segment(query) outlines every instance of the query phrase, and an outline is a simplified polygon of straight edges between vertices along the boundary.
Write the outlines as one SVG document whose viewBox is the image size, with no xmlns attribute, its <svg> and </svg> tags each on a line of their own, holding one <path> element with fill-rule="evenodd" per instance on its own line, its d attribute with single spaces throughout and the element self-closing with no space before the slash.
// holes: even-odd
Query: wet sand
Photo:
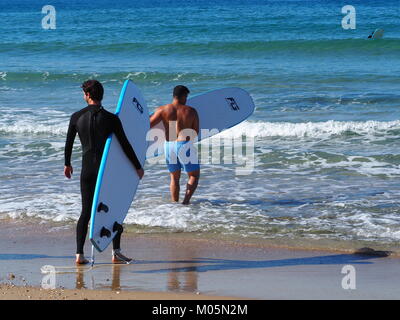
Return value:
<svg viewBox="0 0 400 320">
<path fill-rule="evenodd" d="M 122 241 L 123 252 L 135 259 L 135 263 L 128 265 L 114 265 L 110 263 L 111 250 L 107 249 L 104 253 L 96 253 L 96 263 L 93 269 L 88 266 L 76 267 L 74 263 L 75 241 L 74 229 L 70 226 L 56 226 L 45 223 L 25 224 L 20 221 L 0 220 L 0 239 L 1 243 L 0 256 L 0 299 L 213 299 L 217 298 L 284 299 L 400 299 L 400 259 L 396 257 L 379 257 L 371 255 L 360 255 L 343 252 L 304 250 L 269 247 L 261 244 L 232 241 L 196 239 L 187 235 L 124 235 Z M 346 274 L 342 273 L 344 267 L 349 265 L 355 268 L 355 289 L 344 289 L 341 285 Z M 54 284 L 57 290 L 41 290 L 42 282 L 46 285 Z M 88 241 L 85 248 L 86 254 L 90 255 L 90 245 Z M 55 273 L 42 273 L 41 268 Z"/>
<path fill-rule="evenodd" d="M 83 289 L 65 289 L 61 288 L 57 289 L 45 289 L 37 287 L 23 286 L 16 286 L 8 284 L 0 285 L 0 300 L 229 300 L 233 299 L 237 300 L 239 298 L 233 297 L 226 297 L 197 294 L 185 293 L 161 292 L 149 292 L 127 291 L 116 290 L 112 291 Z"/>
</svg>

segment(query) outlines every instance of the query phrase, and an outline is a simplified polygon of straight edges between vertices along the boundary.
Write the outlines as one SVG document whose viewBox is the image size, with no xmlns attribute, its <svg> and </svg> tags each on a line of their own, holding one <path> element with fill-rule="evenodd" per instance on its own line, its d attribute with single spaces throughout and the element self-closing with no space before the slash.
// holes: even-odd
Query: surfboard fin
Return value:
<svg viewBox="0 0 400 320">
<path fill-rule="evenodd" d="M 97 212 L 104 211 L 106 214 L 109 210 L 108 206 L 101 202 L 100 202 L 97 209 Z"/>
<path fill-rule="evenodd" d="M 100 237 L 102 237 L 107 236 L 105 237 L 109 238 L 111 237 L 111 233 L 110 230 L 109 230 L 104 227 L 103 226 L 100 232 Z"/>
<path fill-rule="evenodd" d="M 115 220 L 115 222 L 113 226 L 113 232 L 115 232 L 122 233 L 123 229 L 123 226 L 117 222 Z"/>
</svg>

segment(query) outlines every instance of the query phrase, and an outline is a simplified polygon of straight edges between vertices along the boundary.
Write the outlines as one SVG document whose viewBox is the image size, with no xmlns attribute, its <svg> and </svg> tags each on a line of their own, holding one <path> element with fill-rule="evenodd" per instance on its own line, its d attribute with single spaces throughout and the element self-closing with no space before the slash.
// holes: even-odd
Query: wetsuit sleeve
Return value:
<svg viewBox="0 0 400 320">
<path fill-rule="evenodd" d="M 127 138 L 122 126 L 122 124 L 119 118 L 115 116 L 114 127 L 114 132 L 117 137 L 120 144 L 122 148 L 126 155 L 137 170 L 141 169 L 142 167 L 132 147 Z"/>
<path fill-rule="evenodd" d="M 77 131 L 76 128 L 76 123 L 74 115 L 72 115 L 70 121 L 67 133 L 67 135 L 64 153 L 65 162 L 65 166 L 71 166 L 71 158 L 72 150 Z"/>
</svg>

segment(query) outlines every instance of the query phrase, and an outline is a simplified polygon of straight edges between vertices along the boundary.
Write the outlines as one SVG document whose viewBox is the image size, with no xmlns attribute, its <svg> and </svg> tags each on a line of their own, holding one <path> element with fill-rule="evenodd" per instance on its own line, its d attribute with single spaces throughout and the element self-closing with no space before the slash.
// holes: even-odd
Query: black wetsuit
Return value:
<svg viewBox="0 0 400 320">
<path fill-rule="evenodd" d="M 135 153 L 124 132 L 120 119 L 115 115 L 107 111 L 103 107 L 96 105 L 88 105 L 87 107 L 73 114 L 70 119 L 65 148 L 65 165 L 70 167 L 72 149 L 76 133 L 78 133 L 82 146 L 82 166 L 80 183 L 82 202 L 82 211 L 77 226 L 77 253 L 82 255 L 85 240 L 87 233 L 88 225 L 91 215 L 91 209 L 98 172 L 106 140 L 112 132 L 117 136 L 119 142 L 125 153 L 136 169 L 141 169 L 141 165 L 137 158 Z M 113 244 L 114 249 L 119 249 L 122 230 L 114 237 Z"/>
</svg>

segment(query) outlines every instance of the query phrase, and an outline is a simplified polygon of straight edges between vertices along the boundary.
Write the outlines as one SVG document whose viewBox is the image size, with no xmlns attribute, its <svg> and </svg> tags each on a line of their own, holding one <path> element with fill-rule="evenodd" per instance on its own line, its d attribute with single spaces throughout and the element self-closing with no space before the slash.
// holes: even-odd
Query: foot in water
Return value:
<svg viewBox="0 0 400 320">
<path fill-rule="evenodd" d="M 89 263 L 89 260 L 86 259 L 83 254 L 76 254 L 76 264 L 79 265 L 84 265 Z"/>
<path fill-rule="evenodd" d="M 132 262 L 132 259 L 125 256 L 121 253 L 119 249 L 117 250 L 113 250 L 112 255 L 112 263 L 116 264 L 120 264 L 127 263 L 125 264 Z"/>
</svg>

